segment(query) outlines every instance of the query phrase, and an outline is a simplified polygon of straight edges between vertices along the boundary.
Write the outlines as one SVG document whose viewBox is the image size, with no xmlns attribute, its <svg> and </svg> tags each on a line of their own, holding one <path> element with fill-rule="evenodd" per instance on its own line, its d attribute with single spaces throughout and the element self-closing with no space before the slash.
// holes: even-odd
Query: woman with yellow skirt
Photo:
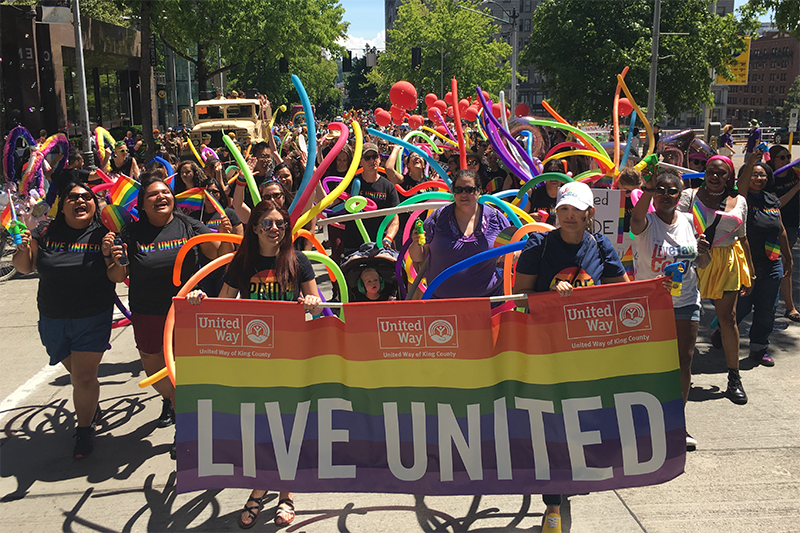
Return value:
<svg viewBox="0 0 800 533">
<path fill-rule="evenodd" d="M 719 331 L 728 369 L 728 381 L 726 395 L 733 403 L 741 405 L 747 403 L 748 398 L 743 388 L 739 372 L 739 334 L 736 317 L 736 308 L 739 295 L 746 295 L 751 291 L 754 270 L 746 233 L 747 204 L 745 198 L 726 186 L 727 181 L 735 175 L 733 163 L 728 157 L 716 155 L 707 161 L 704 184 L 698 188 L 685 190 L 682 194 L 678 209 L 693 214 L 696 230 L 700 233 L 698 240 L 706 241 L 711 246 L 708 252 L 711 260 L 706 268 L 698 268 L 698 280 L 701 298 L 713 300 L 719 324 Z"/>
</svg>

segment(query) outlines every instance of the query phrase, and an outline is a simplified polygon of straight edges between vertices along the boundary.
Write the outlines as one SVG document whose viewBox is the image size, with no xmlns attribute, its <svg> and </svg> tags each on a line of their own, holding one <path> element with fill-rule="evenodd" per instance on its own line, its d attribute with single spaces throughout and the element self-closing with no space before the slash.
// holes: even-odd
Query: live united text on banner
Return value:
<svg viewBox="0 0 800 533">
<path fill-rule="evenodd" d="M 346 305 L 344 323 L 334 316 L 306 322 L 301 305 L 295 303 L 208 299 L 196 306 L 176 298 L 175 342 L 177 390 L 178 491 L 231 487 L 260 488 L 302 492 L 388 492 L 436 495 L 479 494 L 580 493 L 662 483 L 682 474 L 685 460 L 685 431 L 672 300 L 659 280 L 577 289 L 566 299 L 552 292 L 530 296 L 530 314 L 511 311 L 492 316 L 486 299 L 389 302 Z"/>
</svg>

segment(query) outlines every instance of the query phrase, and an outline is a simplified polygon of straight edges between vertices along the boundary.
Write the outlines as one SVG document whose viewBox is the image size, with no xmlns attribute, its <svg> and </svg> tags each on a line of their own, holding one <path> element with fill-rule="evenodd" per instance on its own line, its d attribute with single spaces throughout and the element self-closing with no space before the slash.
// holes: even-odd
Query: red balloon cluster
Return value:
<svg viewBox="0 0 800 533">
<path fill-rule="evenodd" d="M 375 120 L 378 125 L 382 127 L 386 127 L 391 123 L 392 119 L 391 114 L 380 107 L 377 107 L 374 112 Z"/>
</svg>

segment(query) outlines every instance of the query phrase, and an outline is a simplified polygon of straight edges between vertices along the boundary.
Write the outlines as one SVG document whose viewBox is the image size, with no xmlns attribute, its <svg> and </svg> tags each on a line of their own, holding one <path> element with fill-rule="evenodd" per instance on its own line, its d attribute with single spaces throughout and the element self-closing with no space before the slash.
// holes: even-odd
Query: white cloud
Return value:
<svg viewBox="0 0 800 533">
<path fill-rule="evenodd" d="M 339 41 L 340 44 L 349 50 L 353 52 L 353 57 L 356 58 L 363 56 L 363 49 L 368 45 L 376 48 L 382 51 L 385 47 L 385 30 L 380 30 L 374 39 L 365 39 L 361 37 L 356 37 L 349 35 L 344 39 Z"/>
</svg>

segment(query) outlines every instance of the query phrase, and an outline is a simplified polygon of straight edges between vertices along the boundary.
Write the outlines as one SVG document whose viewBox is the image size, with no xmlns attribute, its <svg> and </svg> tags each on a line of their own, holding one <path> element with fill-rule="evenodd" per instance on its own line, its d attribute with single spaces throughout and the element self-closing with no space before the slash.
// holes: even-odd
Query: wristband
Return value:
<svg viewBox="0 0 800 533">
<path fill-rule="evenodd" d="M 393 240 L 392 238 L 387 236 L 388 237 L 384 237 L 382 241 L 383 244 L 387 244 L 391 245 L 393 244 Z"/>
</svg>

